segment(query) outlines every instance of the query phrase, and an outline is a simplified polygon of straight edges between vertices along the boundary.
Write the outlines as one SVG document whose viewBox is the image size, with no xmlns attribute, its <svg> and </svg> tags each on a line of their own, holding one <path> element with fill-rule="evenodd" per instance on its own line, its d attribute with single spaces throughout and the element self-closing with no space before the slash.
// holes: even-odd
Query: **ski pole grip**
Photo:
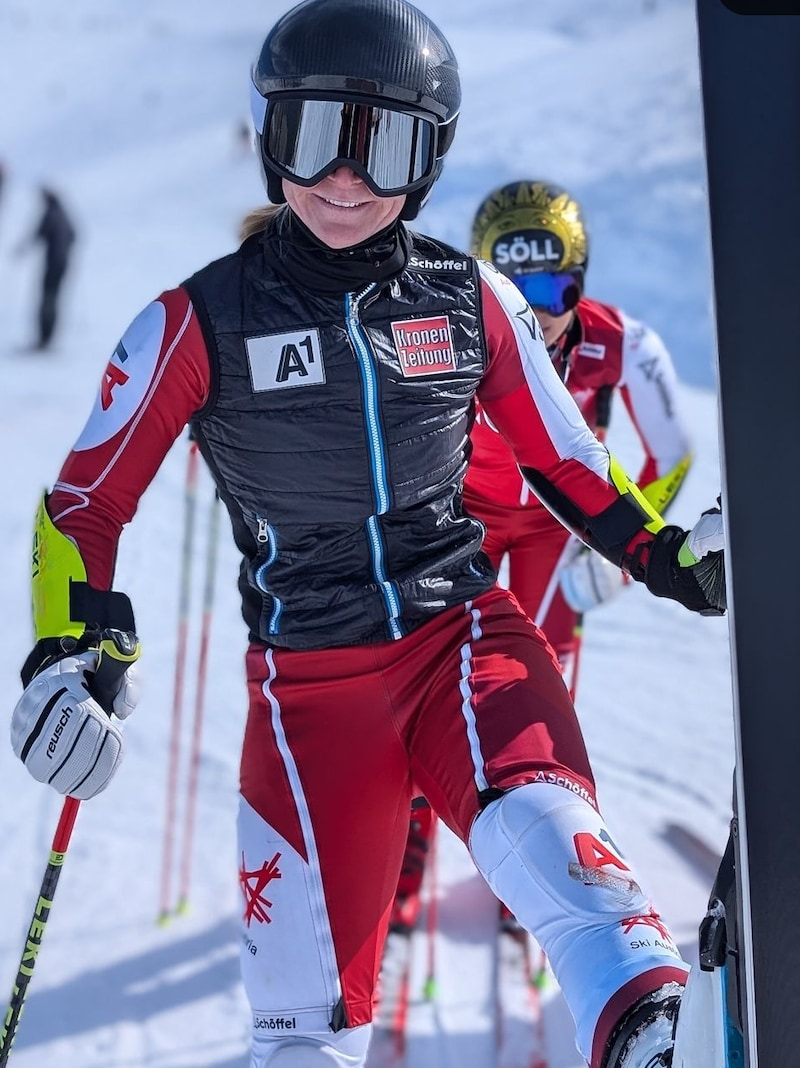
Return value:
<svg viewBox="0 0 800 1068">
<path fill-rule="evenodd" d="M 140 645 L 136 635 L 131 631 L 125 631 L 108 628 L 101 632 L 98 663 L 91 685 L 92 695 L 108 715 L 113 711 L 113 701 L 119 691 L 122 678 L 126 670 L 140 657 Z"/>
</svg>

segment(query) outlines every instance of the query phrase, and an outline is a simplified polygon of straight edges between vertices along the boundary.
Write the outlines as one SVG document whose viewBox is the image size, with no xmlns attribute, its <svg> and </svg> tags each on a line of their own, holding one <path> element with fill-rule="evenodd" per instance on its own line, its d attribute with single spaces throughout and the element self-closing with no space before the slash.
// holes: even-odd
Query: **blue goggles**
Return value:
<svg viewBox="0 0 800 1068">
<path fill-rule="evenodd" d="M 524 296 L 531 307 L 544 309 L 549 315 L 558 316 L 572 310 L 577 306 L 583 291 L 583 269 L 579 267 L 567 272 L 553 273 L 542 271 L 526 274 L 515 275 L 511 279 Z"/>
</svg>

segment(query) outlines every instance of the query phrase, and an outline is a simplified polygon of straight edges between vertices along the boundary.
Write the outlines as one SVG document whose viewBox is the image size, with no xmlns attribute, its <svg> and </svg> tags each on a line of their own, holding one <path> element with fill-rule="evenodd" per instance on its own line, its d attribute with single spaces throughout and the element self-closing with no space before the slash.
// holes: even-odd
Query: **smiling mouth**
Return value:
<svg viewBox="0 0 800 1068">
<path fill-rule="evenodd" d="M 356 208 L 362 206 L 362 202 L 354 202 L 335 199 L 328 197 L 322 197 L 324 202 L 333 206 L 349 209 Z"/>
</svg>

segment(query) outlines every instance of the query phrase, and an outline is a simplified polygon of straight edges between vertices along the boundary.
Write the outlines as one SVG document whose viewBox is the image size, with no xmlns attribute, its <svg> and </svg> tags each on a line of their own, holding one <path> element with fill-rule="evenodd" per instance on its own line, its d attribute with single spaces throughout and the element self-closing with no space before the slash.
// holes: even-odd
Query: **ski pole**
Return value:
<svg viewBox="0 0 800 1068">
<path fill-rule="evenodd" d="M 6 1065 L 17 1030 L 28 988 L 52 906 L 55 892 L 80 804 L 78 799 L 66 796 L 52 842 L 48 861 L 26 937 L 26 942 L 19 965 L 11 997 L 0 1032 L 0 1068 Z"/>
<path fill-rule="evenodd" d="M 437 986 L 435 970 L 435 947 L 438 918 L 438 851 L 437 847 L 438 831 L 438 817 L 434 815 L 429 846 L 428 869 L 429 888 L 426 921 L 427 949 L 427 974 L 423 989 L 423 993 L 426 1000 L 434 1000 L 437 995 Z"/>
<path fill-rule="evenodd" d="M 208 522 L 206 564 L 203 600 L 203 612 L 194 709 L 194 717 L 189 766 L 179 897 L 177 912 L 181 913 L 187 910 L 191 870 L 191 862 L 194 834 L 198 783 L 208 655 L 213 609 L 219 525 L 219 496 L 215 490 L 212 499 Z"/>
<path fill-rule="evenodd" d="M 179 585 L 178 624 L 167 782 L 167 793 L 162 854 L 159 924 L 167 923 L 170 913 L 171 872 L 173 861 L 175 824 L 177 817 L 177 793 L 180 758 L 181 728 L 188 631 L 191 570 L 196 508 L 196 493 L 199 451 L 196 441 L 191 440 L 187 464 L 184 499 L 184 522 Z"/>
<path fill-rule="evenodd" d="M 534 1020 L 537 1048 L 529 1064 L 529 1068 L 549 1068 L 549 1062 L 547 1058 L 546 1041 L 541 993 L 547 982 L 547 959 L 545 953 L 537 943 L 538 960 L 535 966 L 533 962 L 529 937 L 525 939 L 524 948 L 525 966 L 527 978 L 529 997 Z"/>
<path fill-rule="evenodd" d="M 29 985 L 52 907 L 55 893 L 80 805 L 80 799 L 66 796 L 52 842 L 49 857 L 30 924 L 8 1007 L 0 1029 L 0 1068 L 5 1068 L 18 1027 Z M 135 636 L 115 630 L 104 630 L 101 637 L 99 658 L 92 685 L 92 694 L 109 715 L 120 679 L 131 662 Z"/>
<path fill-rule="evenodd" d="M 601 443 L 605 442 L 610 421 L 612 400 L 613 400 L 613 386 L 605 385 L 598 390 L 596 401 L 596 426 L 595 435 Z M 571 700 L 575 703 L 576 697 L 579 664 L 583 638 L 583 613 L 579 613 L 576 620 L 573 633 L 575 640 L 575 652 L 572 665 L 572 676 L 569 691 Z"/>
</svg>

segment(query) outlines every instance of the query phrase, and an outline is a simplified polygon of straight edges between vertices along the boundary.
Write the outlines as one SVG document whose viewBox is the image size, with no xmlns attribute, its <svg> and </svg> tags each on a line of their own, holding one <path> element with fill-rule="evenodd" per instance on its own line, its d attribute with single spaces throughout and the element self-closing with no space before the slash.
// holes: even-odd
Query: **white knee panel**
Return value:
<svg viewBox="0 0 800 1068">
<path fill-rule="evenodd" d="M 253 1041 L 251 1060 L 251 1068 L 364 1068 L 371 1031 L 371 1024 L 358 1027 L 339 1031 L 301 1035 L 295 1038 L 284 1035 L 255 1035 Z"/>
<path fill-rule="evenodd" d="M 469 844 L 475 863 L 495 893 L 539 941 L 550 960 L 576 1024 L 577 1046 L 587 1062 L 590 1058 L 593 1034 L 602 1010 L 616 992 L 630 980 L 654 968 L 668 966 L 688 974 L 675 945 L 592 804 L 564 787 L 548 783 L 535 783 L 516 788 L 490 804 L 473 823 Z"/>
</svg>

